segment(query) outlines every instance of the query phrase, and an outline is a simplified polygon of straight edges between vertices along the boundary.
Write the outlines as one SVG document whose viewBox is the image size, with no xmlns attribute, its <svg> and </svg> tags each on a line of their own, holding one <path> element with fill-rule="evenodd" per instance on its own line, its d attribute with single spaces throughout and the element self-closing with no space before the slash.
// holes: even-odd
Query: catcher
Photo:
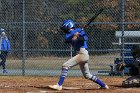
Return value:
<svg viewBox="0 0 140 93">
<path fill-rule="evenodd" d="M 132 62 L 128 64 L 127 64 L 124 62 L 120 62 L 120 63 L 116 65 L 116 70 L 119 71 L 123 71 L 125 67 L 131 67 L 131 74 L 132 76 L 127 79 L 124 81 L 123 81 L 122 85 L 125 87 L 129 87 L 140 86 L 140 71 L 139 73 L 140 65 L 140 47 L 137 45 L 133 45 L 133 47 L 131 51 L 132 53 L 133 58 L 133 62 Z"/>
<path fill-rule="evenodd" d="M 70 69 L 75 66 L 78 65 L 79 65 L 84 77 L 87 79 L 88 79 L 96 83 L 101 86 L 99 87 L 102 89 L 109 89 L 109 87 L 103 82 L 98 78 L 97 77 L 96 75 L 92 75 L 89 70 L 88 64 L 89 56 L 87 49 L 88 48 L 87 44 L 88 38 L 83 29 L 79 28 L 75 28 L 75 23 L 71 20 L 66 20 L 62 23 L 61 27 L 61 31 L 62 29 L 65 33 L 65 35 L 66 43 L 67 43 L 71 44 L 76 52 L 77 52 L 76 56 L 73 57 L 67 61 L 62 65 L 62 69 L 60 77 L 58 83 L 55 85 L 50 85 L 48 86 L 52 89 L 58 90 L 62 90 L 62 86 L 64 82 L 64 81 L 67 76 L 69 69 Z"/>
</svg>

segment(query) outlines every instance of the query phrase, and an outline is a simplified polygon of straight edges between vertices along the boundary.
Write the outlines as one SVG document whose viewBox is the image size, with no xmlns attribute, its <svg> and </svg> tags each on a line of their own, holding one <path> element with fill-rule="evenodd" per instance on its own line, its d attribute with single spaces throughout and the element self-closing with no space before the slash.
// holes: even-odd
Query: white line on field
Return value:
<svg viewBox="0 0 140 93">
<path fill-rule="evenodd" d="M 51 91 L 35 91 L 37 92 L 33 91 L 29 91 L 31 92 L 25 92 L 28 93 L 46 93 Z"/>
</svg>

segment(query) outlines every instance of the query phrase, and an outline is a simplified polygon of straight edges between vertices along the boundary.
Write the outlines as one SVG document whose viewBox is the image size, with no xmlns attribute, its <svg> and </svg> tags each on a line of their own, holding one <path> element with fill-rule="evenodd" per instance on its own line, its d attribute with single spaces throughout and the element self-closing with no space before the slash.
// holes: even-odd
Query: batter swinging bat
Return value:
<svg viewBox="0 0 140 93">
<path fill-rule="evenodd" d="M 94 16 L 90 19 L 88 21 L 86 25 L 84 25 L 84 27 L 82 28 L 84 28 L 90 25 L 90 24 L 94 19 L 98 17 L 98 15 L 102 13 L 103 9 L 102 7 L 98 12 L 96 12 Z"/>
</svg>

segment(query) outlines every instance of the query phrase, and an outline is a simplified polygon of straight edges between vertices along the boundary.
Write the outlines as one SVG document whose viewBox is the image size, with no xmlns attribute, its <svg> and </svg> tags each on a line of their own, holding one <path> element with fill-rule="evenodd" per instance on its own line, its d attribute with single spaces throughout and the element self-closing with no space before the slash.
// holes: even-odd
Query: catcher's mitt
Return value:
<svg viewBox="0 0 140 93">
<path fill-rule="evenodd" d="M 116 70 L 118 71 L 120 71 L 124 70 L 125 66 L 125 63 L 123 62 L 118 63 L 116 66 Z"/>
</svg>

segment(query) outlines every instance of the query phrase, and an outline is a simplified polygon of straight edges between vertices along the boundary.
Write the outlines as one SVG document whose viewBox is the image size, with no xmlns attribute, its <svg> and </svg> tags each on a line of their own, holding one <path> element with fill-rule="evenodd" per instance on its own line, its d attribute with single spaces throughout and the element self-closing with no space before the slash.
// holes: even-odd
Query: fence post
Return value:
<svg viewBox="0 0 140 93">
<path fill-rule="evenodd" d="M 122 60 L 124 63 L 124 50 L 125 52 L 124 47 L 124 34 L 125 28 L 124 27 L 125 23 L 124 25 L 125 19 L 125 9 L 124 11 L 125 4 L 125 0 L 121 0 L 121 4 L 122 16 L 121 14 L 122 18 L 121 16 L 122 26 L 122 40 L 121 38 L 122 42 Z M 122 76 L 124 76 L 124 70 L 122 73 Z"/>
<path fill-rule="evenodd" d="M 23 47 L 22 54 L 23 52 L 22 59 L 22 74 L 24 77 L 25 73 L 25 55 L 26 57 L 25 52 L 25 17 L 24 19 L 25 15 L 25 1 L 23 0 L 23 16 L 22 14 L 23 22 Z"/>
</svg>

